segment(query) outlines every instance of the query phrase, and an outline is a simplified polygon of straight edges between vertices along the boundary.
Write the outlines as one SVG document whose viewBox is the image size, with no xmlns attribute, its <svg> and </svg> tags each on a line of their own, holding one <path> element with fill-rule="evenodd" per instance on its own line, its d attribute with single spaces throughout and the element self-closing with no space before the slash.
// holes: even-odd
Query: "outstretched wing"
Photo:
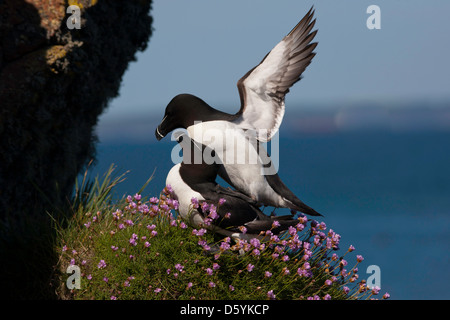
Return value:
<svg viewBox="0 0 450 320">
<path fill-rule="evenodd" d="M 312 7 L 305 16 L 292 30 L 288 35 L 271 50 L 259 64 L 244 75 L 237 83 L 241 102 L 241 107 L 239 111 L 242 126 L 246 128 L 256 130 L 258 136 L 258 140 L 264 142 L 269 141 L 277 131 L 282 121 L 285 110 L 284 98 L 293 84 L 301 79 L 301 74 L 311 62 L 312 58 L 316 55 L 313 51 L 318 43 L 311 43 L 318 30 L 311 32 L 316 20 L 312 20 L 314 12 Z"/>
</svg>

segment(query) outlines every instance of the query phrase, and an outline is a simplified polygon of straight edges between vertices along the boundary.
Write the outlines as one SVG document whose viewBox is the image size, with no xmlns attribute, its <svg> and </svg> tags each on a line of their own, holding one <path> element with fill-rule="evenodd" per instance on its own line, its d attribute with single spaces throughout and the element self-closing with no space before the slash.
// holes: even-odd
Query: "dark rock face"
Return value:
<svg viewBox="0 0 450 320">
<path fill-rule="evenodd" d="M 62 0 L 0 0 L 0 222 L 0 262 L 9 259 L 14 240 L 11 234 L 21 230 L 24 218 L 34 221 L 44 220 L 53 207 L 64 205 L 70 197 L 76 176 L 94 155 L 96 138 L 94 132 L 98 117 L 106 108 L 110 99 L 117 96 L 122 76 L 138 50 L 144 50 L 151 35 L 152 19 L 150 15 L 151 0 L 131 0 L 125 1 L 103 0 L 66 1 Z M 65 12 L 69 5 L 78 5 L 81 9 L 81 29 L 69 29 L 65 21 L 72 15 Z M 6 277 L 2 266 L 0 266 L 0 274 Z"/>
</svg>

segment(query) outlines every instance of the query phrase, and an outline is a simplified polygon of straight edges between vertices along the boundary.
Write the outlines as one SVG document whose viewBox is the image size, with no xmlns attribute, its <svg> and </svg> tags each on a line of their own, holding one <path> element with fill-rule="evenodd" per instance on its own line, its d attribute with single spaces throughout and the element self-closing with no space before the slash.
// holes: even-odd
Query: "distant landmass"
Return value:
<svg viewBox="0 0 450 320">
<path fill-rule="evenodd" d="M 300 133 L 311 134 L 326 134 L 358 130 L 379 130 L 396 132 L 429 130 L 450 131 L 450 100 L 430 103 L 425 101 L 389 103 L 357 103 L 339 104 L 335 106 L 320 105 L 313 107 L 306 107 L 287 108 L 280 132 L 294 134 Z M 153 134 L 155 128 L 162 118 L 163 110 L 158 113 L 149 108 L 149 113 L 138 113 L 119 116 L 105 115 L 101 117 L 97 129 L 97 133 L 101 142 L 122 142 L 126 141 L 145 142 L 156 141 Z"/>
</svg>

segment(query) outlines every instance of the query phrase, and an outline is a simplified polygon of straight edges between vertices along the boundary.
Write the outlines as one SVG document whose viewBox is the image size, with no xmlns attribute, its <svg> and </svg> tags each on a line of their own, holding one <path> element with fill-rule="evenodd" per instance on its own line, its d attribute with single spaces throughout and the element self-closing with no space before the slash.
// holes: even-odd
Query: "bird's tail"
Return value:
<svg viewBox="0 0 450 320">
<path fill-rule="evenodd" d="M 302 202 L 301 200 L 294 196 L 295 197 L 291 197 L 291 201 L 287 199 L 284 199 L 288 204 L 289 209 L 297 211 L 313 216 L 323 216 L 315 210 Z"/>
<path fill-rule="evenodd" d="M 314 216 L 322 216 L 322 215 L 310 207 L 305 204 L 285 185 L 281 180 L 277 173 L 272 175 L 266 175 L 265 177 L 267 181 L 274 191 L 284 198 L 286 207 L 292 210 L 299 211 L 306 214 Z"/>
</svg>

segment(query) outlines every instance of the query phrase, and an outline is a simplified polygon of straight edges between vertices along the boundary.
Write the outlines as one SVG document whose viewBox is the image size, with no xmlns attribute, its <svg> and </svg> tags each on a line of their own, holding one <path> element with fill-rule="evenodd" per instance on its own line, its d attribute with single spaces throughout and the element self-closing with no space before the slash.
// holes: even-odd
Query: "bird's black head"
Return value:
<svg viewBox="0 0 450 320">
<path fill-rule="evenodd" d="M 167 106 L 165 112 L 163 119 L 156 129 L 155 134 L 158 141 L 165 137 L 169 133 L 175 129 L 180 128 L 186 129 L 190 126 L 194 124 L 195 121 L 207 121 L 210 114 L 213 109 L 201 99 L 191 94 L 179 94 L 172 99 Z"/>
</svg>

